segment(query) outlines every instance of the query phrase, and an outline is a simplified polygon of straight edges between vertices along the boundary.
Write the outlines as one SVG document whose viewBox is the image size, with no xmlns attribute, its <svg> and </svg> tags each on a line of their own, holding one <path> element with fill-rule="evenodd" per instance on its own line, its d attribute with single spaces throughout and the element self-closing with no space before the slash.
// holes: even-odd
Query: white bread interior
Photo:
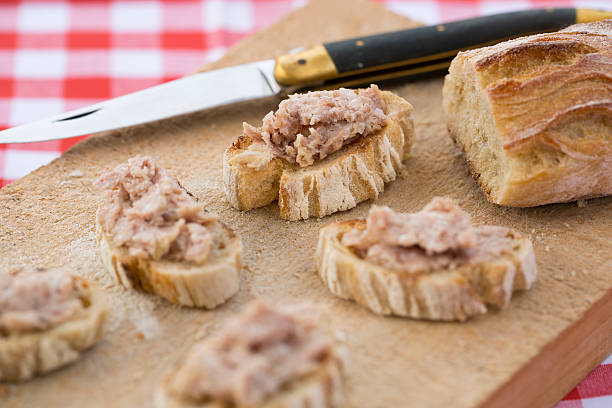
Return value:
<svg viewBox="0 0 612 408">
<path fill-rule="evenodd" d="M 575 25 L 558 32 L 529 36 L 482 48 L 459 53 L 451 64 L 443 89 L 443 105 L 449 134 L 464 151 L 473 174 L 489 201 L 506 206 L 526 207 L 607 195 L 612 194 L 612 96 L 609 76 L 612 71 L 612 19 L 603 22 Z"/>
</svg>

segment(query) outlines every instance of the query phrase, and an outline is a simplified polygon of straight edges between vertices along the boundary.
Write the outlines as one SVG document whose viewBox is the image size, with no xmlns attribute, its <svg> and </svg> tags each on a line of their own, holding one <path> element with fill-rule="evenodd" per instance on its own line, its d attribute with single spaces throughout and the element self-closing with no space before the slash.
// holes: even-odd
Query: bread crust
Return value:
<svg viewBox="0 0 612 408">
<path fill-rule="evenodd" d="M 458 268 L 411 274 L 390 270 L 362 259 L 347 247 L 341 243 L 342 235 L 355 228 L 364 229 L 367 221 L 361 219 L 334 222 L 321 228 L 315 258 L 318 274 L 333 294 L 344 299 L 352 300 L 378 314 L 403 316 L 420 319 L 441 320 L 465 320 L 471 316 L 486 313 L 488 304 L 498 307 L 507 306 L 514 291 L 529 289 L 535 280 L 537 272 L 532 244 L 527 238 L 512 230 L 512 237 L 518 247 L 511 256 L 503 256 L 494 261 L 463 265 Z"/>
<path fill-rule="evenodd" d="M 288 385 L 279 393 L 269 398 L 261 404 L 251 408 L 328 408 L 341 406 L 343 399 L 343 377 L 346 365 L 346 351 L 342 345 L 336 344 L 327 359 L 317 371 Z M 240 408 L 240 406 L 231 406 L 219 401 L 214 401 L 203 403 L 196 403 L 179 398 L 169 392 L 166 386 L 177 366 L 165 378 L 156 391 L 154 397 L 154 404 L 156 408 Z"/>
<path fill-rule="evenodd" d="M 574 25 L 558 32 L 531 36 L 509 41 L 493 46 L 460 53 L 452 62 L 443 88 L 445 117 L 450 135 L 464 151 L 473 174 L 490 201 L 501 205 L 524 207 L 602 196 L 612 194 L 612 32 L 612 19 L 602 22 Z"/>
<path fill-rule="evenodd" d="M 190 263 L 166 260 L 149 260 L 130 256 L 126 247 L 119 247 L 114 244 L 111 236 L 105 232 L 100 224 L 96 221 L 96 234 L 102 261 L 106 268 L 117 280 L 120 284 L 129 289 L 139 289 L 149 293 L 156 294 L 176 304 L 187 306 L 211 309 L 225 302 L 238 291 L 242 266 L 242 246 L 240 238 L 227 226 L 219 221 L 225 237 L 225 247 L 221 249 L 221 253 L 210 255 L 202 265 Z"/>
<path fill-rule="evenodd" d="M 315 216 L 322 217 L 338 211 L 348 210 L 363 201 L 376 198 L 384 189 L 384 184 L 396 179 L 403 170 L 402 161 L 409 157 L 412 144 L 414 140 L 414 128 L 412 116 L 412 106 L 402 98 L 388 91 L 383 91 L 382 94 L 387 106 L 388 122 L 384 128 L 374 134 L 360 139 L 310 166 L 300 167 L 277 157 L 272 158 L 267 165 L 253 168 L 239 158 L 254 141 L 242 134 L 225 152 L 223 162 L 224 187 L 227 199 L 236 209 L 244 211 L 263 206 L 277 200 L 280 210 L 280 218 L 290 220 L 300 220 Z"/>
<path fill-rule="evenodd" d="M 101 289 L 87 281 L 88 292 L 86 299 L 86 307 L 68 320 L 47 330 L 37 332 L 14 334 L 4 336 L 0 335 L 0 381 L 25 381 L 37 375 L 46 373 L 66 365 L 78 359 L 83 351 L 91 347 L 101 339 L 107 311 L 106 304 Z"/>
</svg>

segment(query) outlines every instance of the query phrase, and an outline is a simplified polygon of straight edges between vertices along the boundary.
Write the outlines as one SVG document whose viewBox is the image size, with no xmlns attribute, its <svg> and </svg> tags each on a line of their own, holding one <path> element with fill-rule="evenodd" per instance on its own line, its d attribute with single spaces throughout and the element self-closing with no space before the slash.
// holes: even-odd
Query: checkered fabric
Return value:
<svg viewBox="0 0 612 408">
<path fill-rule="evenodd" d="M 5 0 L 0 3 L 0 129 L 54 115 L 177 78 L 222 55 L 227 47 L 245 36 L 274 22 L 293 9 L 303 4 L 305 0 L 263 0 L 101 1 L 42 1 L 38 2 Z M 377 0 L 394 11 L 429 24 L 501 12 L 534 7 L 577 7 L 612 8 L 611 0 L 522 0 L 509 2 L 504 0 L 423 0 L 419 1 Z M 0 145 L 0 187 L 47 163 L 80 140 L 80 138 L 21 145 Z M 558 404 L 556 408 L 612 408 L 612 355 Z"/>
</svg>

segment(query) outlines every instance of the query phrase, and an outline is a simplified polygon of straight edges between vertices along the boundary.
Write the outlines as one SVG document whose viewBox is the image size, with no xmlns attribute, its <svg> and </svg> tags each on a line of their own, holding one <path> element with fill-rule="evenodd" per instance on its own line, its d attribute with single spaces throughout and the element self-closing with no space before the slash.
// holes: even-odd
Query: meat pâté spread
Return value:
<svg viewBox="0 0 612 408">
<path fill-rule="evenodd" d="M 168 389 L 179 398 L 202 404 L 210 401 L 223 402 L 225 406 L 256 406 L 289 383 L 300 379 L 316 371 L 330 354 L 333 342 L 330 336 L 316 325 L 316 311 L 312 307 L 306 306 L 283 310 L 275 309 L 261 301 L 256 301 L 247 307 L 245 311 L 228 322 L 222 330 L 196 347 L 169 381 Z"/>
<path fill-rule="evenodd" d="M 435 198 L 420 211 L 415 213 L 397 213 L 385 206 L 373 206 L 368 213 L 365 229 L 354 229 L 343 235 L 341 243 L 352 249 L 359 256 L 371 262 L 390 269 L 410 273 L 428 272 L 436 269 L 458 267 L 465 264 L 495 259 L 504 253 L 510 253 L 513 246 L 510 229 L 496 226 L 472 226 L 470 216 L 457 206 L 449 198 Z"/>
<path fill-rule="evenodd" d="M 24 267 L 0 274 L 0 334 L 6 335 L 47 330 L 67 321 L 85 307 L 83 301 L 88 293 L 87 282 L 81 279 L 58 270 L 29 267 Z"/>
<path fill-rule="evenodd" d="M 303 94 L 294 94 L 280 103 L 277 111 L 268 113 L 259 129 L 244 122 L 244 134 L 268 148 L 274 156 L 281 157 L 289 162 L 303 167 L 308 166 L 338 150 L 360 137 L 370 135 L 382 129 L 386 123 L 386 105 L 381 92 L 375 84 L 369 88 L 357 91 L 343 88 L 337 90 L 310 92 Z"/>
<path fill-rule="evenodd" d="M 216 216 L 206 212 L 202 206 L 180 186 L 178 180 L 156 164 L 151 157 L 137 156 L 100 177 L 94 184 L 106 194 L 97 214 L 99 223 L 117 246 L 125 246 L 131 256 L 154 260 L 165 259 L 201 263 L 206 260 L 215 244 L 211 229 L 217 226 L 218 220 Z"/>
</svg>

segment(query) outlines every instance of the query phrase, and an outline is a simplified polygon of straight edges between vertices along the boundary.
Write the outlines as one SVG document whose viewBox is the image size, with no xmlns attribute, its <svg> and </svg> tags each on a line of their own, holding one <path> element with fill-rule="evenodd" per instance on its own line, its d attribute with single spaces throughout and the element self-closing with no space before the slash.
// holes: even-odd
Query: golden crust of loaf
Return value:
<svg viewBox="0 0 612 408">
<path fill-rule="evenodd" d="M 397 178 L 403 168 L 402 161 L 409 156 L 414 137 L 414 127 L 412 117 L 412 106 L 402 98 L 384 90 L 383 97 L 387 106 L 388 124 L 377 133 L 360 139 L 310 166 L 301 168 L 297 165 L 293 165 L 280 158 L 257 157 L 252 151 L 246 151 L 254 141 L 242 134 L 225 152 L 223 162 L 223 173 L 225 193 L 228 200 L 235 208 L 244 211 L 263 206 L 277 200 L 280 210 L 280 217 L 289 220 L 300 220 L 315 216 L 322 217 L 338 211 L 348 210 L 363 201 L 376 198 L 384 189 L 384 184 Z M 249 165 L 254 159 L 268 164 L 255 167 Z"/>
<path fill-rule="evenodd" d="M 460 53 L 452 62 L 443 90 L 446 121 L 451 136 L 464 150 L 474 174 L 490 201 L 506 206 L 532 206 L 612 194 L 612 20 L 575 25 L 558 32 L 530 36 L 509 41 L 493 46 Z"/>
<path fill-rule="evenodd" d="M 342 344 L 338 343 L 332 348 L 332 352 L 317 371 L 299 380 L 293 382 L 284 387 L 282 391 L 271 397 L 255 408 L 324 408 L 341 407 L 343 399 L 343 378 L 347 362 L 346 350 Z M 182 399 L 170 392 L 167 386 L 178 366 L 172 369 L 159 386 L 154 396 L 154 404 L 156 408 L 232 408 L 227 404 L 217 400 L 204 403 L 196 403 Z"/>
<path fill-rule="evenodd" d="M 24 381 L 37 375 L 46 373 L 68 364 L 78 359 L 83 351 L 91 347 L 101 339 L 107 310 L 103 294 L 99 288 L 79 277 L 84 282 L 84 286 L 88 288 L 85 299 L 85 308 L 63 323 L 44 331 L 16 334 L 0 335 L 0 381 Z"/>
<path fill-rule="evenodd" d="M 240 238 L 227 226 L 219 221 L 220 231 L 215 232 L 221 236 L 222 247 L 213 251 L 202 265 L 198 264 L 166 260 L 149 260 L 130 256 L 126 247 L 119 247 L 114 244 L 111 236 L 105 232 L 100 224 L 96 221 L 96 232 L 101 258 L 107 270 L 124 286 L 129 289 L 139 289 L 165 298 L 173 303 L 194 307 L 214 308 L 226 301 L 238 291 L 242 266 L 242 246 Z"/>
<path fill-rule="evenodd" d="M 364 218 L 337 222 L 327 225 L 320 230 L 315 258 L 318 274 L 333 294 L 342 298 L 352 300 L 378 314 L 403 316 L 413 318 L 437 320 L 464 320 L 471 316 L 486 313 L 488 304 L 500 307 L 507 307 L 514 291 L 529 289 L 535 280 L 537 271 L 532 244 L 528 239 L 517 232 L 510 230 L 515 247 L 512 254 L 502 256 L 495 261 L 464 265 L 458 268 L 411 274 L 390 270 L 362 259 L 341 242 L 343 234 L 356 228 L 363 229 L 366 225 Z"/>
</svg>

